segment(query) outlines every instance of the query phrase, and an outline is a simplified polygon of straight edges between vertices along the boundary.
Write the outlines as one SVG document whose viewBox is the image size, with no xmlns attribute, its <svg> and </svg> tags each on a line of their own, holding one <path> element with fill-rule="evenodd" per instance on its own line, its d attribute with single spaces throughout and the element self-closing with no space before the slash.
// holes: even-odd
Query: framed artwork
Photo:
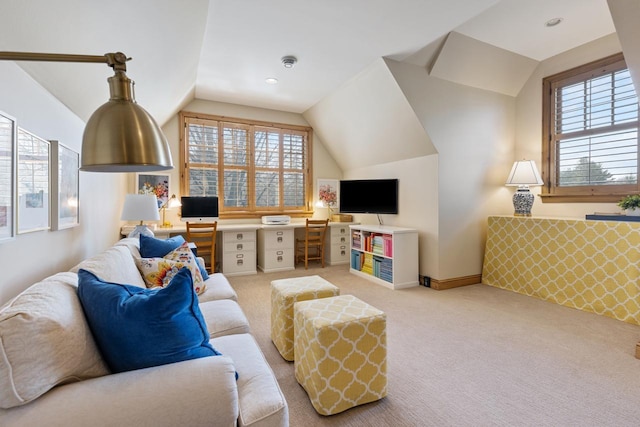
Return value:
<svg viewBox="0 0 640 427">
<path fill-rule="evenodd" d="M 50 229 L 50 182 L 49 178 L 50 148 L 49 142 L 18 127 L 17 135 L 17 234 Z"/>
<path fill-rule="evenodd" d="M 167 202 L 169 198 L 169 175 L 141 173 L 136 173 L 136 194 L 154 194 L 157 198 L 159 208 Z"/>
<path fill-rule="evenodd" d="M 73 227 L 79 225 L 79 154 L 68 147 L 57 141 L 50 141 L 51 147 L 51 169 L 52 207 L 51 230 L 60 230 Z"/>
<path fill-rule="evenodd" d="M 338 180 L 332 179 L 318 179 L 318 199 L 322 204 L 325 207 L 329 208 L 330 213 L 334 211 L 339 211 L 339 184 Z"/>
<path fill-rule="evenodd" d="M 12 239 L 15 235 L 15 208 L 14 204 L 15 194 L 16 137 L 16 120 L 0 111 L 0 242 Z"/>
</svg>

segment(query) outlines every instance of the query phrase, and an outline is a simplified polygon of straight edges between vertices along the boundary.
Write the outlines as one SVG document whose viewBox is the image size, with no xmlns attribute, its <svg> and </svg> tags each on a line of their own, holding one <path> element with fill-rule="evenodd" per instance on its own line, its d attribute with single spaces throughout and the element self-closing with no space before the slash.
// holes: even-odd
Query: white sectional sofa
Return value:
<svg viewBox="0 0 640 427">
<path fill-rule="evenodd" d="M 98 349 L 86 320 L 77 292 L 79 269 L 87 270 L 106 281 L 145 287 L 134 260 L 140 256 L 138 239 L 123 239 L 104 252 L 81 263 L 68 272 L 61 272 L 34 284 L 0 309 L 0 425 L 5 426 L 208 426 L 288 426 L 288 407 L 277 381 L 250 331 L 248 322 L 236 300 L 236 293 L 222 274 L 212 274 L 206 282 L 206 290 L 199 297 L 199 306 L 211 337 L 210 343 L 223 356 L 206 357 L 113 374 L 109 370 Z"/>
</svg>

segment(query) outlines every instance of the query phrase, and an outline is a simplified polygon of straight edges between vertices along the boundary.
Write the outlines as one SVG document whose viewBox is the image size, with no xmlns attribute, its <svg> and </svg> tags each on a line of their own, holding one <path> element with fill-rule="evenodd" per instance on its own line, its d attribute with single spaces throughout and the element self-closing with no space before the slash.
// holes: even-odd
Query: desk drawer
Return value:
<svg viewBox="0 0 640 427">
<path fill-rule="evenodd" d="M 231 274 L 245 272 L 255 272 L 256 268 L 256 263 L 255 259 L 256 255 L 255 251 L 246 251 L 242 252 L 225 252 L 223 259 L 223 274 Z"/>
<path fill-rule="evenodd" d="M 329 247 L 329 265 L 344 264 L 349 263 L 350 258 L 349 253 L 350 255 L 349 244 L 334 244 Z"/>
<path fill-rule="evenodd" d="M 349 236 L 348 234 L 340 235 L 333 235 L 332 233 L 330 243 L 332 246 L 335 245 L 348 245 L 349 243 Z"/>
<path fill-rule="evenodd" d="M 343 225 L 345 226 L 331 226 L 330 228 L 332 237 L 333 236 L 349 236 L 350 232 L 350 229 L 348 225 Z"/>
<path fill-rule="evenodd" d="M 224 253 L 238 253 L 243 252 L 250 251 L 254 252 L 256 247 L 256 242 L 254 241 L 236 240 L 232 242 L 225 242 L 224 249 Z"/>
<path fill-rule="evenodd" d="M 259 261 L 259 268 L 266 272 L 273 271 L 290 270 L 294 269 L 294 253 L 293 249 L 275 249 L 271 250 L 267 250 Z"/>
<path fill-rule="evenodd" d="M 261 236 L 264 240 L 263 245 L 266 250 L 277 249 L 289 249 L 294 247 L 294 229 L 285 229 L 283 230 L 272 230 L 264 231 Z"/>
<path fill-rule="evenodd" d="M 232 244 L 236 242 L 249 242 L 247 241 L 255 242 L 256 238 L 256 231 L 226 231 L 222 234 L 224 234 L 224 245 L 227 246 L 227 244 Z"/>
</svg>

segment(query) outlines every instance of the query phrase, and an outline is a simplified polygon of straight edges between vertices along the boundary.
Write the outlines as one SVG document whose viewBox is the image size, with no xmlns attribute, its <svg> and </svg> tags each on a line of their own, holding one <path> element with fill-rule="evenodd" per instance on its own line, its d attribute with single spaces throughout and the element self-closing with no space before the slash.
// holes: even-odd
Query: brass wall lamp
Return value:
<svg viewBox="0 0 640 427">
<path fill-rule="evenodd" d="M 133 88 L 134 82 L 126 76 L 126 62 L 131 59 L 120 52 L 101 55 L 81 55 L 48 53 L 8 52 L 0 51 L 0 60 L 25 61 L 104 63 L 113 68 L 115 75 L 109 78 L 110 99 L 96 110 L 88 120 L 83 135 L 80 170 L 91 172 L 140 172 L 169 170 L 173 168 L 171 154 L 168 142 L 157 123 L 150 114 L 135 102 Z"/>
</svg>

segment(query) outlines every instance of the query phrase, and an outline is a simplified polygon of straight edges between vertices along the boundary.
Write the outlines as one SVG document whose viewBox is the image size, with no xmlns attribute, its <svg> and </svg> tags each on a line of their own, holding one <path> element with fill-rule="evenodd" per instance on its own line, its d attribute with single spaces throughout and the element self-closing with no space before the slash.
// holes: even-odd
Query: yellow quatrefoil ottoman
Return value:
<svg viewBox="0 0 640 427">
<path fill-rule="evenodd" d="M 330 415 L 339 413 L 355 406 L 379 400 L 387 395 L 386 330 L 386 317 L 385 313 L 351 295 L 345 295 L 316 300 L 299 302 L 294 305 L 295 338 L 294 343 L 296 358 L 294 363 L 295 377 L 306 391 L 315 410 L 322 415 Z"/>
<path fill-rule="evenodd" d="M 293 341 L 294 337 L 293 306 L 295 302 L 328 297 L 339 295 L 339 288 L 317 275 L 277 280 L 271 281 L 271 338 L 276 347 L 284 359 L 288 361 L 294 361 L 294 345 Z"/>
</svg>

